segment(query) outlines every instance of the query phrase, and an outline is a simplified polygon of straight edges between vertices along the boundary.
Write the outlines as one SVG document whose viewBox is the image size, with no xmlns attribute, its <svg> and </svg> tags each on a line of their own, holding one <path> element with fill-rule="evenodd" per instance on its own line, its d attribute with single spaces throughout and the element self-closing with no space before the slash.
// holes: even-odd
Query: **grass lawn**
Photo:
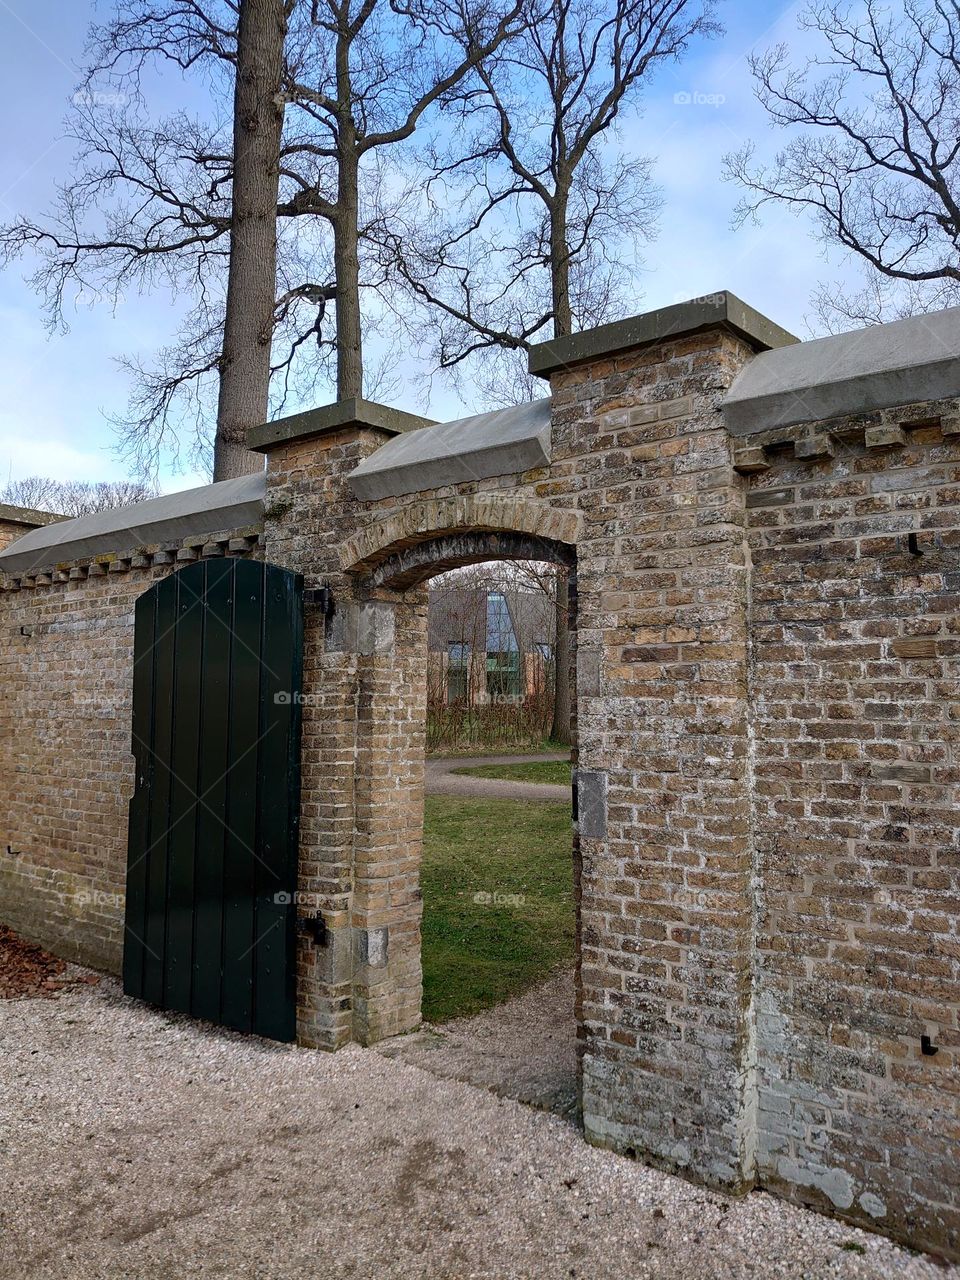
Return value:
<svg viewBox="0 0 960 1280">
<path fill-rule="evenodd" d="M 424 902 L 422 955 L 423 969 L 423 1017 L 430 1022 L 440 1022 L 488 1008 L 524 990 L 557 967 L 574 961 L 574 919 L 570 812 L 567 804 L 526 804 L 514 801 L 471 800 L 459 797 L 427 796 L 421 884 Z"/>
<path fill-rule="evenodd" d="M 431 747 L 426 751 L 427 758 L 475 757 L 480 761 L 485 756 L 511 754 L 539 754 L 569 751 L 569 746 L 550 738 L 509 741 L 498 740 L 486 743 L 472 742 L 446 742 L 441 745 Z"/>
<path fill-rule="evenodd" d="M 452 770 L 455 774 L 497 779 L 547 784 L 558 784 L 567 786 L 571 785 L 571 763 L 566 760 L 545 762 L 527 762 L 515 764 L 470 766 Z"/>
</svg>

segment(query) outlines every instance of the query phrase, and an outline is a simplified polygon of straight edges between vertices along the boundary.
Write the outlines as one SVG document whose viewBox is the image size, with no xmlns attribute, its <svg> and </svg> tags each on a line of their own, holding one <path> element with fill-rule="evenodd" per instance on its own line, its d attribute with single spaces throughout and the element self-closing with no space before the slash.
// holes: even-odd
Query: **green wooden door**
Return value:
<svg viewBox="0 0 960 1280">
<path fill-rule="evenodd" d="M 275 566 L 227 558 L 197 562 L 158 583 L 136 601 L 132 747 L 136 762 L 136 787 L 130 806 L 123 976 L 125 992 L 161 1006 L 281 1041 L 295 1037 L 295 907 L 299 797 L 300 698 L 302 663 L 302 578 Z"/>
</svg>

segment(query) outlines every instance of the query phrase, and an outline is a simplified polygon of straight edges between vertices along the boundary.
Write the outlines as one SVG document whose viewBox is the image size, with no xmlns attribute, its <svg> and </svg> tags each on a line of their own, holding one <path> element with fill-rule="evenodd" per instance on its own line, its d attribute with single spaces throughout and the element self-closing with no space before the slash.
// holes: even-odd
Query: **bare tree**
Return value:
<svg viewBox="0 0 960 1280">
<path fill-rule="evenodd" d="M 136 481 L 83 482 L 77 481 L 63 482 L 40 476 L 29 476 L 16 481 L 9 481 L 0 492 L 0 501 L 17 506 L 69 516 L 77 516 L 125 506 L 156 496 L 156 490 L 147 484 Z"/>
<path fill-rule="evenodd" d="M 194 454 L 205 454 L 214 397 L 218 405 L 214 472 L 217 479 L 261 463 L 242 446 L 245 429 L 266 418 L 271 376 L 278 408 L 292 388 L 305 395 L 336 366 L 340 397 L 362 392 L 361 287 L 378 290 L 385 285 L 375 260 L 361 264 L 360 249 L 373 225 L 390 217 L 389 151 L 409 139 L 427 111 L 508 34 L 517 8 L 500 13 L 481 0 L 446 0 L 433 6 L 409 0 L 118 0 L 113 20 L 93 31 L 90 69 L 74 102 L 72 128 L 79 166 L 46 220 L 19 219 L 0 233 L 0 250 L 7 259 L 34 250 L 41 258 L 33 282 L 46 299 L 50 324 L 62 327 L 76 298 L 116 302 L 126 294 L 165 286 L 193 303 L 177 339 L 150 364 L 127 360 L 134 386 L 129 414 L 120 425 L 123 444 L 142 472 L 153 472 L 163 450 L 178 451 L 184 417 L 195 425 Z M 142 86 L 145 69 L 157 63 L 173 64 L 185 75 L 205 76 L 211 92 L 211 118 L 201 121 L 180 113 L 157 121 L 149 115 Z"/>
<path fill-rule="evenodd" d="M 679 58 L 695 36 L 714 34 L 713 0 L 529 0 L 522 34 L 487 57 L 460 89 L 447 95 L 446 110 L 456 133 L 470 139 L 462 153 L 431 155 L 433 173 L 412 224 L 385 245 L 385 253 L 412 292 L 432 310 L 437 365 L 450 371 L 479 352 L 501 362 L 502 351 L 523 353 L 533 341 L 608 320 L 621 304 L 636 261 L 637 242 L 654 236 L 661 198 L 651 179 L 651 160 L 624 148 L 612 153 L 607 143 L 624 115 L 635 108 L 642 85 L 661 62 Z"/>
<path fill-rule="evenodd" d="M 218 479 L 262 468 L 262 459 L 245 450 L 244 430 L 266 418 L 276 257 L 277 156 L 283 113 L 280 76 L 287 21 L 295 0 L 119 0 L 113 18 L 91 32 L 89 68 L 73 101 L 71 132 L 77 145 L 78 167 L 74 178 L 60 189 L 54 213 L 41 221 L 20 218 L 0 232 L 0 248 L 7 259 L 33 249 L 41 258 L 33 282 L 46 299 L 51 326 L 65 326 L 71 302 L 104 298 L 116 305 L 131 289 L 142 293 L 160 285 L 196 298 L 178 342 L 161 354 L 157 369 L 127 364 L 138 377 L 125 439 L 143 471 L 150 471 L 173 433 L 171 411 L 181 395 L 193 396 L 205 429 L 208 410 L 202 398 L 208 375 L 219 382 L 213 473 Z M 180 113 L 156 122 L 150 118 L 141 85 L 145 69 L 159 61 L 208 78 L 216 105 L 232 98 L 232 127 Z"/>
<path fill-rule="evenodd" d="M 451 371 L 480 353 L 494 365 L 490 381 L 518 385 L 530 395 L 529 379 L 508 368 L 538 338 L 561 335 L 608 320 L 620 307 L 635 264 L 638 241 L 653 239 L 661 197 L 651 181 L 651 160 L 622 150 L 611 158 L 604 145 L 657 65 L 680 57 L 694 38 L 716 33 L 713 0 L 529 0 L 523 33 L 486 57 L 460 89 L 447 94 L 446 105 L 457 131 L 471 131 L 471 142 L 462 154 L 433 156 L 433 176 L 426 188 L 426 209 L 416 215 L 418 224 L 386 238 L 383 255 L 417 299 L 428 305 L 437 365 Z M 553 736 L 564 743 L 571 737 L 567 575 L 557 573 L 557 673 Z M 451 221 L 450 207 L 464 211 Z"/>
<path fill-rule="evenodd" d="M 509 0 L 504 8 L 462 0 L 394 0 L 387 7 L 374 0 L 312 0 L 312 20 L 325 37 L 309 48 L 288 86 L 289 98 L 304 108 L 325 141 L 286 150 L 287 172 L 298 187 L 291 202 L 292 212 L 312 211 L 327 220 L 332 230 L 337 321 L 337 390 L 340 399 L 363 395 L 362 333 L 360 295 L 360 241 L 392 234 L 380 200 L 361 211 L 361 170 L 378 177 L 378 155 L 410 139 L 427 110 L 446 98 L 517 30 L 523 0 Z M 335 173 L 335 195 L 325 193 L 325 169 Z"/>
<path fill-rule="evenodd" d="M 821 0 L 804 11 L 800 25 L 824 37 L 825 53 L 796 68 L 783 44 L 751 60 L 759 98 L 779 129 L 803 128 L 768 165 L 757 163 L 753 143 L 726 158 L 726 172 L 748 190 L 738 210 L 739 221 L 756 216 L 769 202 L 812 214 L 822 241 L 841 248 L 863 264 L 867 276 L 863 289 L 844 295 L 833 286 L 821 288 L 815 300 L 826 327 L 873 321 L 960 303 L 960 2 L 956 0 L 904 0 L 895 9 L 885 0 L 869 0 L 856 12 L 846 4 Z"/>
</svg>

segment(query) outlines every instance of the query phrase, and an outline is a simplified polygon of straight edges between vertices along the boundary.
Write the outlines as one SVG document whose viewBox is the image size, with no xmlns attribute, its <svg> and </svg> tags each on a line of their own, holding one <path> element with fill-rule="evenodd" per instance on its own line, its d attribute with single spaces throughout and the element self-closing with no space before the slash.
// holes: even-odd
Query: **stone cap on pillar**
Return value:
<svg viewBox="0 0 960 1280">
<path fill-rule="evenodd" d="M 350 398 L 266 423 L 250 429 L 247 434 L 247 447 L 253 451 L 268 453 L 274 448 L 293 442 L 351 428 L 373 429 L 392 436 L 434 425 L 434 421 L 374 402 L 358 398 Z"/>
<path fill-rule="evenodd" d="M 21 526 L 25 529 L 32 529 L 67 520 L 69 517 L 61 514 L 22 507 L 10 504 L 0 503 L 0 524 L 8 524 Z"/>
<path fill-rule="evenodd" d="M 559 370 L 613 356 L 624 351 L 717 328 L 725 329 L 744 339 L 758 351 L 795 344 L 798 339 L 728 291 L 721 291 L 591 329 L 584 332 L 545 342 L 531 348 L 529 356 L 529 372 L 545 378 Z"/>
</svg>

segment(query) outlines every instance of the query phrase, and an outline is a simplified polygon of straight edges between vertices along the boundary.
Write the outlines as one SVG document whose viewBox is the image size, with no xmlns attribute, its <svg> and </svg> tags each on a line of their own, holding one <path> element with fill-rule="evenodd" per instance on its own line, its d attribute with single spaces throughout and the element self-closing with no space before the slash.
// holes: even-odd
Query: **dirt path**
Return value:
<svg viewBox="0 0 960 1280">
<path fill-rule="evenodd" d="M 564 970 L 521 995 L 474 1016 L 450 1021 L 439 1026 L 425 1025 L 421 1032 L 388 1040 L 375 1047 L 383 1055 L 422 1068 L 438 1076 L 480 1086 L 492 1092 L 573 1119 L 577 1108 L 576 1054 L 573 972 Z"/>
<path fill-rule="evenodd" d="M 714 1280 L 960 1280 L 960 1268 L 943 1268 L 884 1240 L 760 1194 L 735 1201 L 586 1144 L 572 1123 L 369 1050 L 350 1048 L 333 1055 L 282 1046 L 158 1012 L 123 997 L 112 979 L 41 998 L 0 1003 L 0 1277 L 54 1280 L 183 1280 L 299 1280 L 318 1275 L 359 1280 Z"/>
<path fill-rule="evenodd" d="M 472 757 L 430 758 L 426 759 L 425 794 L 556 803 L 570 803 L 571 792 L 568 786 L 466 776 L 452 772 L 457 769 L 484 766 L 565 760 L 569 757 L 562 752 L 536 755 L 511 755 Z"/>
</svg>

